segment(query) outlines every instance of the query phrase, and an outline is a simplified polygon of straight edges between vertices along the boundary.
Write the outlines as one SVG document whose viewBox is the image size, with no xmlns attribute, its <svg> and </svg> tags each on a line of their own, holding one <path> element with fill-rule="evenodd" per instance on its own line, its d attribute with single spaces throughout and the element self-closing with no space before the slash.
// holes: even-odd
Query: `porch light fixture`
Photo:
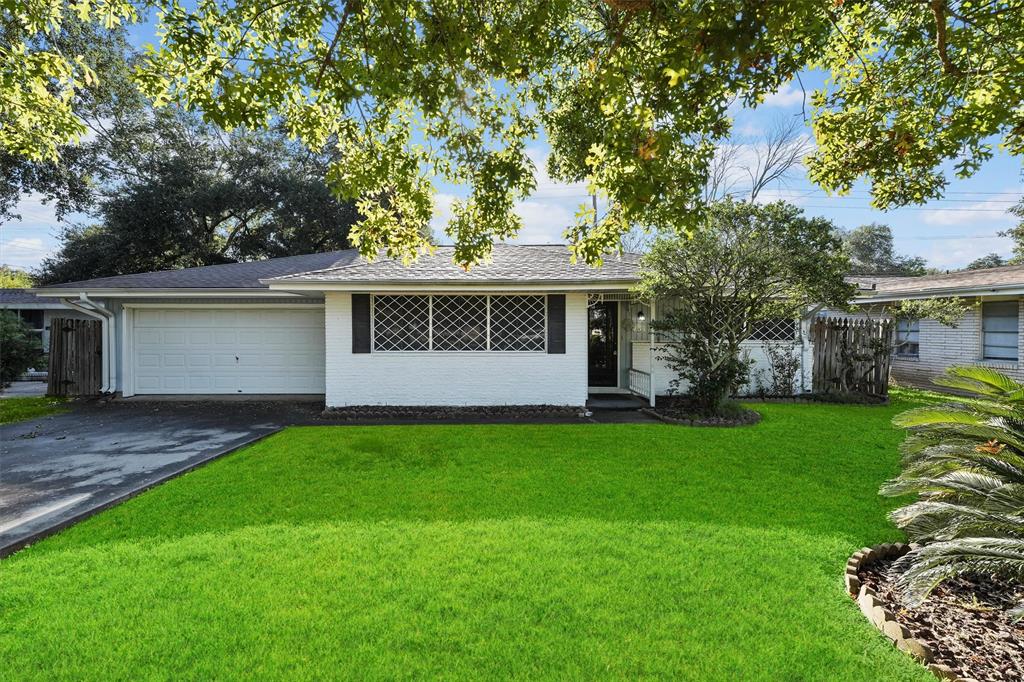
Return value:
<svg viewBox="0 0 1024 682">
<path fill-rule="evenodd" d="M 646 317 L 644 312 L 641 308 L 636 315 L 637 322 L 641 323 L 645 321 Z"/>
</svg>

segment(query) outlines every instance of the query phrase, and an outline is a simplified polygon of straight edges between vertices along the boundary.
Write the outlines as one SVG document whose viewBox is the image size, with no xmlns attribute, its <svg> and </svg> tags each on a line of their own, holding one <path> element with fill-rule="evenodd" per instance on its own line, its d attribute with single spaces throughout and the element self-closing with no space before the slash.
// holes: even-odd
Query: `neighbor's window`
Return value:
<svg viewBox="0 0 1024 682">
<path fill-rule="evenodd" d="M 793 341 L 797 339 L 797 320 L 790 318 L 769 318 L 761 320 L 754 321 L 750 340 L 769 341 Z"/>
<path fill-rule="evenodd" d="M 983 304 L 983 358 L 989 360 L 999 360 L 1018 361 L 1018 304 L 1015 300 L 1004 302 L 988 302 Z"/>
<path fill-rule="evenodd" d="M 911 320 L 903 319 L 899 319 L 896 325 L 896 343 L 895 352 L 897 356 L 906 357 L 919 357 L 919 320 L 915 319 Z"/>
<path fill-rule="evenodd" d="M 376 295 L 372 297 L 373 351 L 544 351 L 546 347 L 546 297 L 541 295 Z"/>
</svg>

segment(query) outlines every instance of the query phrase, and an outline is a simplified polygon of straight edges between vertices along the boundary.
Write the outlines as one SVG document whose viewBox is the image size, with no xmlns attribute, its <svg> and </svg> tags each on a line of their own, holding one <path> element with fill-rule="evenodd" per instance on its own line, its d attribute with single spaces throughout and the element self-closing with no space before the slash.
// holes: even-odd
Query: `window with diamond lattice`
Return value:
<svg viewBox="0 0 1024 682">
<path fill-rule="evenodd" d="M 373 349 L 377 351 L 423 351 L 429 349 L 430 335 L 430 301 L 428 296 L 420 295 L 382 295 L 373 297 Z"/>
<path fill-rule="evenodd" d="M 522 295 L 379 295 L 373 297 L 373 351 L 544 351 L 546 347 L 546 296 Z"/>
<path fill-rule="evenodd" d="M 797 320 L 790 318 L 769 318 L 753 322 L 753 330 L 749 339 L 763 341 L 795 341 L 797 338 Z"/>
<path fill-rule="evenodd" d="M 433 350 L 442 351 L 478 351 L 487 349 L 487 296 L 446 295 L 433 297 L 432 308 L 432 332 Z"/>
<path fill-rule="evenodd" d="M 497 351 L 543 351 L 545 347 L 545 296 L 528 296 L 504 295 L 490 297 L 490 349 Z"/>
</svg>

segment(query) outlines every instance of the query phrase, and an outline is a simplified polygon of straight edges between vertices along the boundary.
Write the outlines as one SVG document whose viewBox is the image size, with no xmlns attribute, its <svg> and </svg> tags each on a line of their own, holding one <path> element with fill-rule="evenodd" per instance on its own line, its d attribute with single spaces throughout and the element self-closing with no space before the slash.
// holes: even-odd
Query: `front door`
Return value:
<svg viewBox="0 0 1024 682">
<path fill-rule="evenodd" d="M 618 325 L 618 302 L 599 302 L 589 306 L 589 315 L 588 336 L 589 340 L 588 363 L 588 385 L 595 387 L 618 387 L 617 333 Z"/>
</svg>

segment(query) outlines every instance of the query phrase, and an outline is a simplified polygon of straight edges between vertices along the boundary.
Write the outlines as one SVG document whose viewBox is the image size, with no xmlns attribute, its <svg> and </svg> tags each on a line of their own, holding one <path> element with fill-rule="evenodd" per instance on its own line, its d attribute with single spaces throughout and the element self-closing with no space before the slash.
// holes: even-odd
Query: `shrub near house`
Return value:
<svg viewBox="0 0 1024 682">
<path fill-rule="evenodd" d="M 34 335 L 29 327 L 15 314 L 5 310 L 0 310 L 0 384 L 5 385 L 16 379 L 40 360 L 42 353 L 38 336 Z"/>
<path fill-rule="evenodd" d="M 659 237 L 645 257 L 637 292 L 644 298 L 671 302 L 652 325 L 666 342 L 663 358 L 676 374 L 672 387 L 678 390 L 685 385 L 693 412 L 711 416 L 724 411 L 728 397 L 747 381 L 749 366 L 742 354 L 742 344 L 752 336 L 758 324 L 771 318 L 796 318 L 812 304 L 844 306 L 854 290 L 843 280 L 849 264 L 832 223 L 822 218 L 805 218 L 799 208 L 780 202 L 765 206 L 728 200 L 712 204 L 706 224 L 691 236 Z"/>
</svg>

